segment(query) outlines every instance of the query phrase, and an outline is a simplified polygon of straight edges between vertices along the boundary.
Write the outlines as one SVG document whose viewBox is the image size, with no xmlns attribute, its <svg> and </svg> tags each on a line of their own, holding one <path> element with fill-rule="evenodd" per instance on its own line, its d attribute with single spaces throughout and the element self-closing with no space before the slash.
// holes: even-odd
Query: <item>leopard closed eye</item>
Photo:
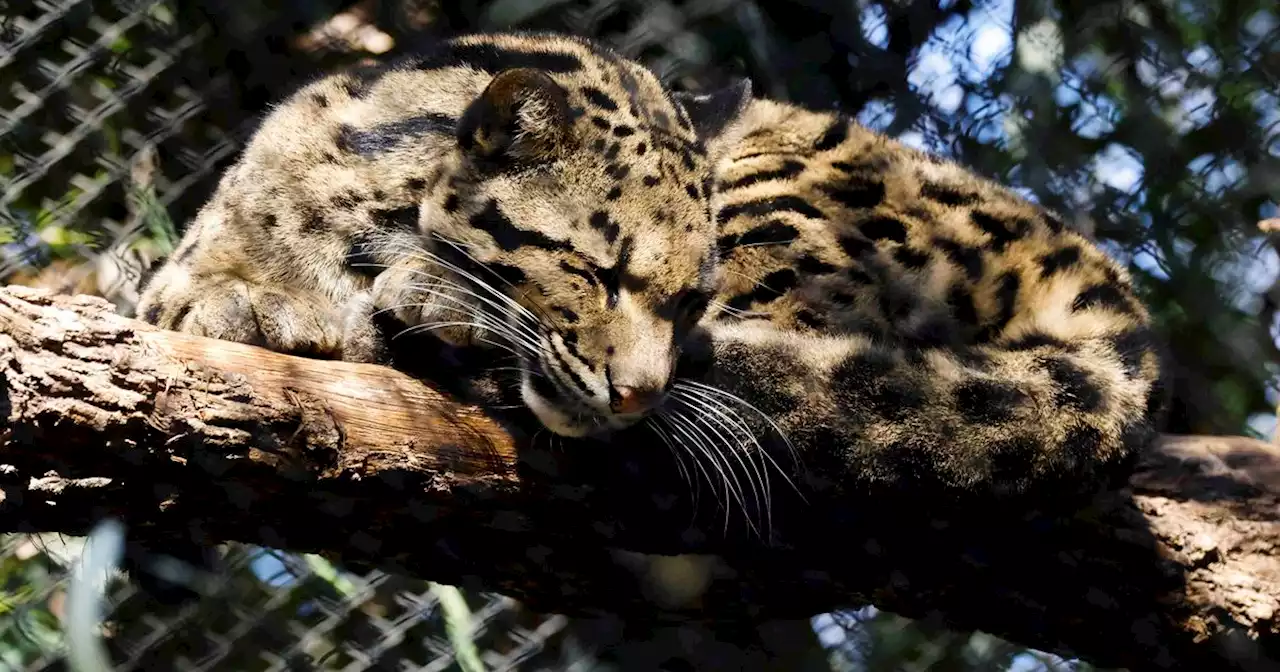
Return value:
<svg viewBox="0 0 1280 672">
<path fill-rule="evenodd" d="M 716 282 L 716 230 L 710 207 L 713 162 L 703 138 L 719 134 L 718 122 L 747 103 L 749 91 L 739 84 L 714 95 L 678 102 L 647 69 L 587 40 L 555 35 L 522 33 L 463 36 L 390 66 L 329 75 L 300 89 L 271 112 L 141 297 L 138 313 L 158 326 L 290 352 L 378 362 L 386 346 L 369 326 L 369 315 L 384 310 L 415 331 L 428 331 L 451 345 L 492 347 L 515 355 L 523 401 L 547 428 L 566 437 L 597 435 L 632 425 L 665 402 L 682 345 L 705 309 Z"/>
</svg>

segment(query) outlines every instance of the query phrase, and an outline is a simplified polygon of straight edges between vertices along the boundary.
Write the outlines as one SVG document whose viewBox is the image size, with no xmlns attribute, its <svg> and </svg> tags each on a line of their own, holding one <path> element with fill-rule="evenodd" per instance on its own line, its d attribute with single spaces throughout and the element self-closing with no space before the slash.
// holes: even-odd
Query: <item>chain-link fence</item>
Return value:
<svg viewBox="0 0 1280 672">
<path fill-rule="evenodd" d="M 251 132 L 263 105 L 292 82 L 337 58 L 369 55 L 363 36 L 382 37 L 359 12 L 334 15 L 332 6 L 227 8 L 150 0 L 102 2 L 48 0 L 0 10 L 0 230 L 4 245 L 0 268 L 5 280 L 105 295 L 130 311 L 141 268 L 165 251 L 174 233 L 169 222 L 184 222 L 206 199 L 217 177 Z M 398 670 L 561 669 L 563 618 L 527 614 L 503 596 L 463 594 L 455 588 L 372 573 L 346 573 L 313 556 L 297 556 L 228 544 L 219 574 L 201 599 L 176 609 L 160 605 L 118 575 L 108 591 L 103 632 L 118 669 L 185 670 L 394 669 Z M 69 572 L 85 543 L 81 538 L 9 536 L 0 549 L 0 664 L 15 670 L 54 670 L 66 667 Z"/>
<path fill-rule="evenodd" d="M 159 604 L 117 574 L 106 592 L 105 619 L 101 632 L 119 670 L 284 670 L 307 669 L 364 670 L 453 670 L 567 669 L 564 647 L 573 652 L 574 642 L 564 642 L 564 617 L 528 615 L 515 602 L 495 594 L 465 594 L 455 588 L 373 572 L 362 575 L 339 571 L 318 557 L 293 555 L 231 544 L 225 550 L 225 569 L 211 584 L 204 598 L 177 608 Z M 30 537 L 11 535 L 3 546 L 6 605 L 0 636 L 0 661 L 15 670 L 58 670 L 66 664 L 70 582 L 68 568 L 83 548 L 84 539 L 45 535 Z"/>
<path fill-rule="evenodd" d="M 143 266 L 165 252 L 175 233 L 170 222 L 185 222 L 207 197 L 218 175 L 252 131 L 263 105 L 318 69 L 384 52 L 391 37 L 373 26 L 369 3 L 335 12 L 336 7 L 193 7 L 166 1 L 97 2 L 49 0 L 0 14 L 0 232 L 4 245 L 0 273 L 9 281 L 105 295 L 129 312 Z M 566 631 L 564 617 L 531 614 L 501 595 L 464 593 L 456 588 L 381 574 L 344 572 L 321 559 L 232 544 L 224 547 L 220 575 L 204 586 L 205 596 L 178 609 L 159 603 L 117 573 L 107 591 L 102 635 L 119 670 L 414 670 L 593 669 L 590 647 Z M 67 666 L 70 571 L 85 546 L 82 538 L 10 535 L 0 547 L 0 664 L 15 670 L 57 670 Z M 431 15 L 405 11 L 418 33 L 432 22 Z"/>
<path fill-rule="evenodd" d="M 1274 421 L 1278 257 L 1254 223 L 1275 215 L 1280 183 L 1280 20 L 1266 3 L 1035 2 L 951 0 L 937 2 L 681 0 L 495 0 L 473 3 L 405 1 L 180 2 L 176 0 L 10 0 L 0 10 L 0 275 L 9 281 L 105 295 L 129 312 L 141 270 L 161 254 L 204 200 L 269 103 L 321 70 L 401 53 L 442 34 L 514 26 L 592 35 L 645 62 L 673 86 L 699 88 L 748 74 L 758 94 L 840 109 L 907 142 L 956 157 L 1066 213 L 1135 270 L 1180 362 L 1175 431 L 1263 431 Z M 597 669 L 608 656 L 569 619 L 526 612 L 511 600 L 383 574 L 347 572 L 320 559 L 232 544 L 201 601 L 167 608 L 119 577 L 110 586 L 101 634 L 121 670 L 358 670 Z M 0 664 L 16 670 L 65 670 L 68 573 L 84 540 L 14 535 L 0 544 Z M 1062 663 L 990 638 L 919 628 L 893 617 L 843 614 L 816 618 L 817 636 L 837 669 L 1046 669 Z"/>
</svg>

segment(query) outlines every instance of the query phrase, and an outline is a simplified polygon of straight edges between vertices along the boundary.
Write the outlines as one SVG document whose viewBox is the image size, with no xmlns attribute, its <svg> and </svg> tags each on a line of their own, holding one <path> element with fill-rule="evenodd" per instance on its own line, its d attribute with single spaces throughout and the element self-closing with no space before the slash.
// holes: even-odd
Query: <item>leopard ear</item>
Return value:
<svg viewBox="0 0 1280 672">
<path fill-rule="evenodd" d="M 456 137 L 461 149 L 470 156 L 484 160 L 536 161 L 551 158 L 567 136 L 570 123 L 567 95 L 563 88 L 542 71 L 529 68 L 515 68 L 502 71 L 493 78 L 482 93 L 466 108 L 457 125 Z"/>
<path fill-rule="evenodd" d="M 695 131 L 700 138 L 713 138 L 719 134 L 746 109 L 752 98 L 752 81 L 748 78 L 742 78 L 716 91 L 698 94 L 683 92 L 674 93 L 673 97 L 685 110 Z"/>
</svg>

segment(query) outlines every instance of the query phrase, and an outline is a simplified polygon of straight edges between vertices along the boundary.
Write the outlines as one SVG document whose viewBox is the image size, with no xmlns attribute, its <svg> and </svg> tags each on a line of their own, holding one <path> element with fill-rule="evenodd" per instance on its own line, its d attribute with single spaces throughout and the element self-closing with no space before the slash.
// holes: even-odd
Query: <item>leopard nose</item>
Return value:
<svg viewBox="0 0 1280 672">
<path fill-rule="evenodd" d="M 645 412 L 655 407 L 662 400 L 663 392 L 660 388 L 640 387 L 621 385 L 614 385 L 611 390 L 611 400 L 610 407 L 617 414 L 637 414 Z"/>
</svg>

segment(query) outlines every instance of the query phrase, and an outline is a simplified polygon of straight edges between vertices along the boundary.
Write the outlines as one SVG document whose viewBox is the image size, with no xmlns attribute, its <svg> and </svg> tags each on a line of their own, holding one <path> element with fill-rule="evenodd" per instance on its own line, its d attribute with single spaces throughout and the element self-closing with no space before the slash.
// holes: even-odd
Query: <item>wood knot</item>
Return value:
<svg viewBox="0 0 1280 672">
<path fill-rule="evenodd" d="M 282 390 L 296 410 L 297 425 L 283 446 L 301 462 L 304 469 L 312 473 L 328 471 L 337 465 L 339 455 L 345 443 L 345 434 L 337 419 L 323 398 L 292 387 L 287 387 Z"/>
</svg>

